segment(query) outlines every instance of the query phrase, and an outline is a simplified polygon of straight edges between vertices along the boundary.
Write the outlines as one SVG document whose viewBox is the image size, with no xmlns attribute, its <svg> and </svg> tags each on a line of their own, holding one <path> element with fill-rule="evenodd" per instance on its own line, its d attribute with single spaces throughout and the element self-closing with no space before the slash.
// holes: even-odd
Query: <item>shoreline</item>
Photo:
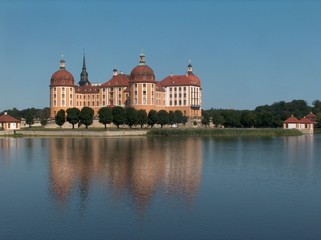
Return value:
<svg viewBox="0 0 321 240">
<path fill-rule="evenodd" d="M 0 137 L 131 137 L 140 136 L 154 137 L 189 136 L 200 137 L 204 136 L 231 137 L 262 137 L 285 136 L 300 136 L 304 134 L 298 130 L 294 129 L 254 129 L 234 128 L 236 129 L 228 128 L 223 129 L 205 128 L 181 128 L 176 129 L 172 128 L 157 128 L 153 129 L 125 129 L 99 130 L 95 129 L 83 130 L 65 130 L 43 130 L 39 129 L 29 130 L 4 131 L 0 131 Z"/>
</svg>

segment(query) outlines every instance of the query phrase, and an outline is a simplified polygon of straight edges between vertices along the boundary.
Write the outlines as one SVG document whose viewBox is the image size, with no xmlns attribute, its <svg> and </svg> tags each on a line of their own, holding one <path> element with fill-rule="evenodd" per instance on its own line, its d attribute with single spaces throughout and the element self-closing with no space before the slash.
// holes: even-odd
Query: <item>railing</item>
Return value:
<svg viewBox="0 0 321 240">
<path fill-rule="evenodd" d="M 195 110 L 199 110 L 200 109 L 200 105 L 191 105 L 191 109 Z"/>
</svg>

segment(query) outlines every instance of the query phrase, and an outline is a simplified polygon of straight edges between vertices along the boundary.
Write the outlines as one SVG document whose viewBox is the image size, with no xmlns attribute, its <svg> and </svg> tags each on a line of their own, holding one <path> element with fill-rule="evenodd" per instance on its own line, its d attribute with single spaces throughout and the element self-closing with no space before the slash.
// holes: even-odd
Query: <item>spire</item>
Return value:
<svg viewBox="0 0 321 240">
<path fill-rule="evenodd" d="M 60 65 L 60 69 L 65 69 L 65 60 L 63 58 L 63 53 L 61 56 Z"/>
<path fill-rule="evenodd" d="M 191 61 L 191 60 L 190 58 L 188 66 L 188 70 L 187 74 L 190 75 L 194 74 L 193 73 Z"/>
<path fill-rule="evenodd" d="M 143 49 L 141 49 L 141 51 L 139 65 L 145 65 L 145 56 L 143 52 Z"/>
<path fill-rule="evenodd" d="M 85 48 L 83 51 L 83 64 L 82 71 L 80 75 L 80 78 L 79 85 L 82 86 L 86 84 L 90 84 L 89 80 L 88 79 L 88 74 L 86 70 L 85 54 Z"/>
<path fill-rule="evenodd" d="M 85 70 L 86 72 L 86 68 L 85 57 L 85 49 L 83 49 L 83 69 L 82 67 L 83 71 Z"/>
</svg>

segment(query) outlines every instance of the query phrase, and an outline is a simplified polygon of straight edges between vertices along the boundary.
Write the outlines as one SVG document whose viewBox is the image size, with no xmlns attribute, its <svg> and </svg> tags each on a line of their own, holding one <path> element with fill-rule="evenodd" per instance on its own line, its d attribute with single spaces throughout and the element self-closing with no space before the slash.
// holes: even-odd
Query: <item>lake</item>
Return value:
<svg viewBox="0 0 321 240">
<path fill-rule="evenodd" d="M 159 138 L 136 137 L 128 138 L 0 138 L 0 240 L 39 239 L 182 239 L 301 239 L 321 239 L 321 135 L 313 136 L 254 138 L 213 138 L 209 137 Z"/>
</svg>

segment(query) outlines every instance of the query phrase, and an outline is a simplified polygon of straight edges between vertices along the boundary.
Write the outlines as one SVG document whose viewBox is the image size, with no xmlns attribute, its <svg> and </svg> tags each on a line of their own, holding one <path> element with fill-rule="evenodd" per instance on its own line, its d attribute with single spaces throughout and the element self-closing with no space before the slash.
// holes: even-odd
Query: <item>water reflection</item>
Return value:
<svg viewBox="0 0 321 240">
<path fill-rule="evenodd" d="M 106 187 L 107 193 L 111 193 L 115 198 L 131 198 L 138 210 L 143 211 L 148 207 L 156 192 L 166 195 L 166 199 L 171 196 L 181 199 L 186 202 L 191 202 L 198 190 L 200 184 L 202 171 L 202 143 L 201 139 L 193 138 L 181 140 L 177 139 L 131 138 L 124 139 L 120 138 L 111 139 L 97 138 L 49 138 L 50 162 L 49 166 L 50 170 L 50 190 L 51 196 L 59 202 L 66 203 L 75 192 L 80 201 L 81 207 L 86 207 L 86 203 L 90 195 L 90 186 L 94 183 L 96 188 L 98 183 Z"/>
</svg>

